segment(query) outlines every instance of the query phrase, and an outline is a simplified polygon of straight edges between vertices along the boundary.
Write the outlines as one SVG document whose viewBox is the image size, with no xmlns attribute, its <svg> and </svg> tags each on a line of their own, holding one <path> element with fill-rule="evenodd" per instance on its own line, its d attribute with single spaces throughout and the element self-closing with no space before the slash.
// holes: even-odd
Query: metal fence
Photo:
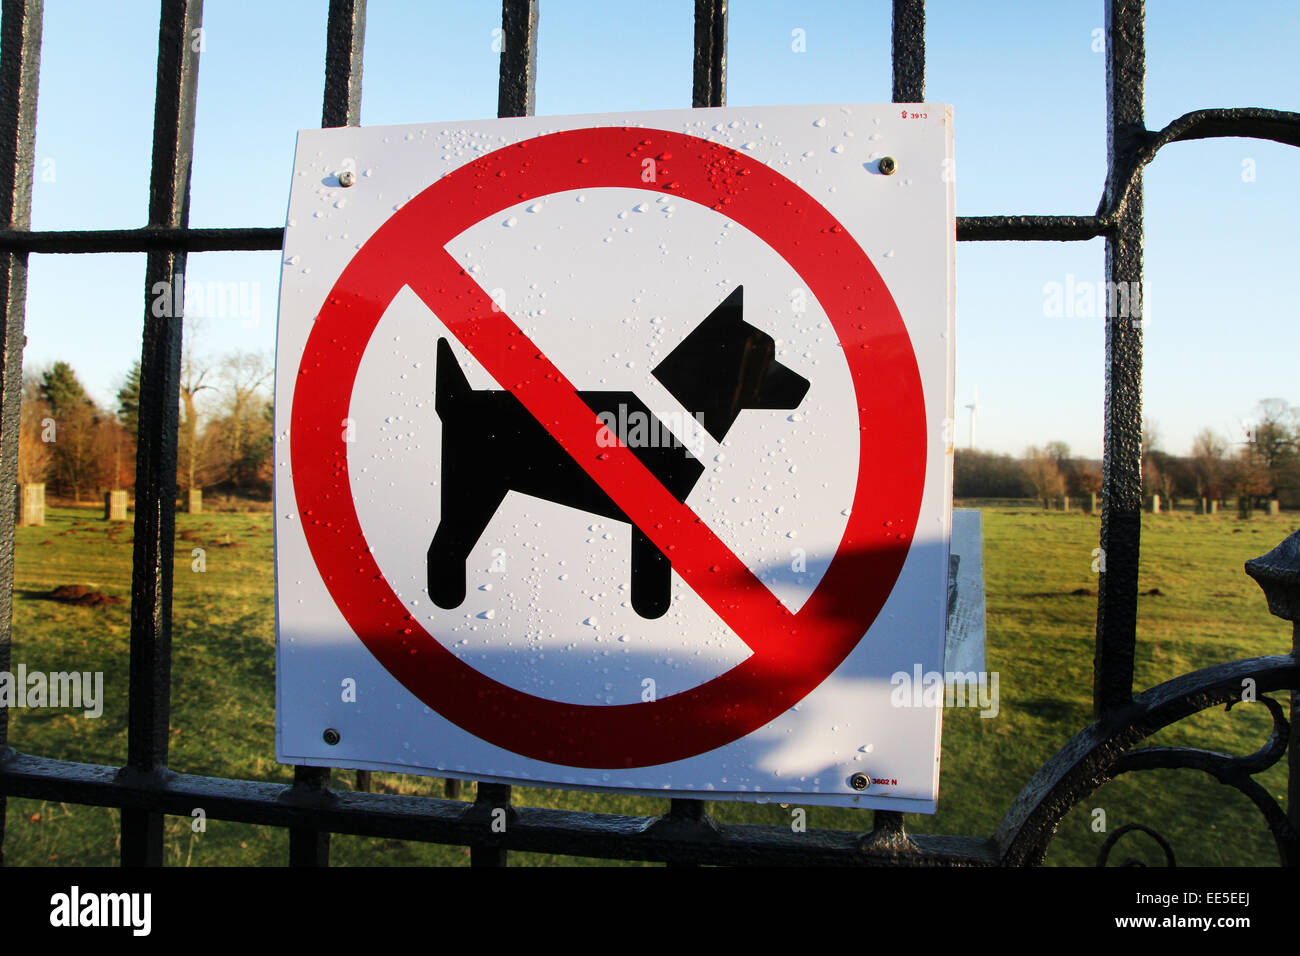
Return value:
<svg viewBox="0 0 1300 956">
<path fill-rule="evenodd" d="M 1298 862 L 1297 749 L 1283 707 L 1265 693 L 1290 689 L 1293 716 L 1300 679 L 1295 643 L 1290 654 L 1242 660 L 1190 673 L 1134 696 L 1141 492 L 1141 326 L 1127 317 L 1106 319 L 1104 481 L 1100 545 L 1108 558 L 1099 585 L 1093 695 L 1095 720 L 1029 779 L 992 837 L 908 835 L 901 813 L 877 811 L 870 832 L 717 824 L 701 800 L 674 800 L 665 816 L 644 818 L 512 806 L 509 786 L 479 784 L 475 802 L 330 790 L 328 769 L 297 767 L 293 785 L 179 774 L 168 769 L 172 580 L 182 316 L 155 316 L 147 305 L 150 288 L 179 279 L 190 251 L 281 249 L 282 228 L 190 229 L 188 207 L 199 53 L 190 39 L 201 26 L 202 0 L 161 0 L 148 226 L 138 229 L 30 231 L 30 216 L 42 16 L 42 0 L 4 0 L 0 36 L 0 325 L 4 351 L 0 377 L 0 671 L 10 666 L 16 467 L 28 257 L 32 253 L 147 252 L 132 590 L 128 759 L 124 767 L 84 764 L 18 753 L 7 745 L 8 712 L 0 707 L 0 840 L 6 795 L 121 808 L 121 863 L 161 866 L 164 814 L 187 816 L 200 805 L 210 818 L 289 828 L 291 864 L 328 865 L 330 832 L 468 845 L 473 865 L 504 865 L 509 849 L 682 864 L 1017 865 L 1040 863 L 1065 812 L 1108 780 L 1126 772 L 1156 768 L 1195 767 L 1244 793 L 1264 815 L 1284 866 Z M 1255 108 L 1199 110 L 1153 132 L 1144 126 L 1144 6 L 1142 0 L 1105 0 L 1108 141 L 1106 187 L 1095 215 L 959 217 L 959 241 L 1075 241 L 1106 237 L 1106 280 L 1140 290 L 1143 270 L 1143 169 L 1162 147 L 1179 141 L 1222 136 L 1255 137 L 1300 146 L 1300 114 Z M 1244 678 L 1251 678 L 1274 723 L 1262 750 L 1241 758 L 1186 748 L 1135 746 L 1159 729 L 1209 707 L 1239 701 Z M 359 123 L 366 0 L 333 0 L 329 3 L 322 126 Z M 531 115 L 534 109 L 539 0 L 503 0 L 499 116 Z M 725 105 L 727 2 L 695 0 L 693 106 Z M 924 101 L 924 0 L 893 0 L 893 101 Z M 1300 534 L 1247 567 L 1265 590 L 1272 612 L 1294 622 L 1300 620 Z M 1289 751 L 1290 817 L 1254 778 Z M 490 825 L 496 807 L 507 808 L 508 827 L 498 834 Z M 1115 841 L 1133 825 L 1112 832 L 1100 852 L 1103 863 Z"/>
</svg>

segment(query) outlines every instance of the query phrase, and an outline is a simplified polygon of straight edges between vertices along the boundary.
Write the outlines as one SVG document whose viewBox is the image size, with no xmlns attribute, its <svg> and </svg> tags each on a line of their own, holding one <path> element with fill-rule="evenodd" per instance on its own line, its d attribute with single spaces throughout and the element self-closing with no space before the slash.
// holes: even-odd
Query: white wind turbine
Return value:
<svg viewBox="0 0 1300 956">
<path fill-rule="evenodd" d="M 974 395 L 972 403 L 964 406 L 970 411 L 969 430 L 969 441 L 968 448 L 974 451 L 976 433 L 977 417 L 979 405 L 978 398 L 978 389 L 976 385 L 974 389 Z"/>
</svg>

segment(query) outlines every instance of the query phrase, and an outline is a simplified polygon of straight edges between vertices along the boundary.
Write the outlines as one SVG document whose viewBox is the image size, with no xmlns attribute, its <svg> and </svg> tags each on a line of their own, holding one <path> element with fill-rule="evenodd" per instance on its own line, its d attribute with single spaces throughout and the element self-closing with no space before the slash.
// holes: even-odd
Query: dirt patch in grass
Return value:
<svg viewBox="0 0 1300 956">
<path fill-rule="evenodd" d="M 1098 596 L 1097 591 L 1084 587 L 1079 587 L 1067 592 L 1038 592 L 1027 595 L 1033 598 L 1090 597 L 1094 598 Z M 1167 595 L 1157 587 L 1153 587 L 1148 590 L 1140 592 L 1140 596 L 1163 597 Z"/>
<path fill-rule="evenodd" d="M 91 607 L 118 605 L 124 603 L 121 597 L 107 595 L 98 591 L 94 591 L 80 585 L 63 585 L 55 588 L 48 594 L 48 599 L 61 603 Z"/>
</svg>

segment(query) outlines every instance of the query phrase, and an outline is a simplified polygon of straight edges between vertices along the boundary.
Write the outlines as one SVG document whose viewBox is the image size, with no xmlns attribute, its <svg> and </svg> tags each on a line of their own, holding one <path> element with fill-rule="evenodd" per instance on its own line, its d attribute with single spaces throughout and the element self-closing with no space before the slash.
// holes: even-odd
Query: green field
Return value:
<svg viewBox="0 0 1300 956">
<path fill-rule="evenodd" d="M 944 718 L 942 779 L 938 815 L 908 817 L 912 832 L 989 836 L 1031 773 L 1089 721 L 1096 599 L 1083 592 L 1096 590 L 1092 553 L 1098 542 L 1098 519 L 1086 515 L 993 507 L 983 510 L 988 608 L 988 669 L 1000 673 L 1000 713 L 986 720 L 973 708 L 950 709 Z M 274 759 L 274 614 L 271 514 L 179 514 L 175 574 L 171 766 L 181 772 L 288 782 L 292 773 Z M 17 751 L 120 766 L 126 755 L 131 526 L 104 522 L 90 510 L 51 509 L 45 526 L 17 530 L 13 664 L 34 671 L 103 671 L 107 701 L 100 719 L 55 709 L 11 711 L 10 743 Z M 1176 515 L 1144 516 L 1142 573 L 1140 598 L 1136 685 L 1141 689 L 1195 669 L 1243 657 L 1290 652 L 1290 625 L 1268 615 L 1261 591 L 1242 571 L 1243 562 L 1269 550 L 1296 528 L 1294 516 Z M 1150 771 L 1121 777 L 1090 796 L 1065 818 L 1047 859 L 1052 864 L 1091 865 L 1105 835 L 1092 830 L 1093 810 L 1103 808 L 1110 831 L 1126 823 L 1148 823 L 1171 840 L 1180 865 L 1277 865 L 1276 852 L 1261 818 L 1244 796 L 1195 771 Z M 119 814 L 116 810 L 11 798 L 4 851 L 10 865 L 117 864 Z M 289 839 L 285 830 L 210 820 L 201 835 L 180 817 L 168 819 L 168 865 L 284 865 Z M 1270 727 L 1262 704 L 1205 712 L 1160 733 L 1154 741 L 1242 754 L 1259 749 Z M 468 849 L 334 835 L 334 865 L 468 864 Z M 666 800 L 515 788 L 517 804 L 643 815 L 663 813 Z M 709 810 L 720 821 L 789 825 L 791 811 L 780 806 L 717 802 Z M 84 607 L 55 603 L 46 596 L 60 585 L 81 585 L 125 600 L 116 606 Z M 860 811 L 809 807 L 808 827 L 869 829 L 871 816 Z M 376 773 L 376 790 L 441 795 L 441 780 Z M 1133 856 L 1156 865 L 1163 858 L 1146 837 L 1130 834 L 1115 852 L 1111 863 Z M 1285 807 L 1285 760 L 1258 778 Z M 572 858 L 514 853 L 511 865 L 570 863 Z M 192 548 L 203 548 L 206 571 L 192 571 Z M 350 786 L 351 775 L 335 771 L 335 786 Z"/>
</svg>

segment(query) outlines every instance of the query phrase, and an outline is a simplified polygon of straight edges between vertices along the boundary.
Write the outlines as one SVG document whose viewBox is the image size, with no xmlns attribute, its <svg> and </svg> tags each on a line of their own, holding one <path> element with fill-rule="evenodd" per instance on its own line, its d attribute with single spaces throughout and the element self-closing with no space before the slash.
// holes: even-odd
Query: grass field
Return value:
<svg viewBox="0 0 1300 956">
<path fill-rule="evenodd" d="M 988 836 L 1031 774 L 1089 721 L 1096 599 L 1076 590 L 1096 591 L 1092 552 L 1098 542 L 1098 519 L 1082 514 L 993 507 L 983 510 L 988 629 L 987 667 L 1000 673 L 1000 713 L 987 720 L 971 707 L 945 713 L 939 813 L 907 818 L 912 832 Z M 179 514 L 175 574 L 171 766 L 181 772 L 288 782 L 292 772 L 274 759 L 274 609 L 271 514 Z M 118 766 L 126 760 L 131 524 L 108 524 L 91 510 L 51 509 L 45 526 L 17 530 L 13 664 L 34 671 L 103 671 L 107 701 L 98 720 L 53 708 L 11 711 L 10 743 L 21 752 Z M 1136 685 L 1141 689 L 1195 669 L 1243 657 L 1290 651 L 1290 626 L 1268 614 L 1261 591 L 1242 571 L 1243 562 L 1269 550 L 1296 527 L 1294 516 L 1176 515 L 1144 516 L 1141 591 L 1159 591 L 1140 598 Z M 1105 834 L 1093 831 L 1094 808 L 1104 809 L 1109 831 L 1131 821 L 1155 826 L 1171 840 L 1181 865 L 1277 865 L 1277 856 L 1261 817 L 1243 796 L 1195 771 L 1152 771 L 1120 777 L 1080 804 L 1064 820 L 1047 862 L 1091 866 Z M 119 813 L 109 809 L 11 798 L 5 852 L 10 865 L 117 864 Z M 210 820 L 204 833 L 194 833 L 190 818 L 167 818 L 170 865 L 283 865 L 287 859 L 287 831 Z M 1249 754 L 1261 745 L 1270 727 L 1262 704 L 1205 712 L 1160 733 L 1154 742 Z M 334 835 L 334 865 L 468 864 L 468 849 Z M 665 800 L 516 787 L 517 804 L 643 815 L 663 813 Z M 716 802 L 709 811 L 720 821 L 789 825 L 790 811 L 779 806 Z M 46 595 L 60 585 L 82 585 L 126 600 L 117 606 L 85 607 L 53 603 Z M 807 808 L 808 827 L 869 829 L 870 817 L 860 811 Z M 376 790 L 441 795 L 441 780 L 376 773 Z M 1116 849 L 1112 862 L 1135 856 L 1156 865 L 1162 858 L 1152 842 L 1132 834 Z M 1258 778 L 1285 806 L 1285 761 Z M 575 862 L 571 858 L 515 853 L 511 865 Z M 193 572 L 193 548 L 202 548 L 206 571 Z M 350 786 L 350 774 L 335 772 L 335 786 Z"/>
</svg>

